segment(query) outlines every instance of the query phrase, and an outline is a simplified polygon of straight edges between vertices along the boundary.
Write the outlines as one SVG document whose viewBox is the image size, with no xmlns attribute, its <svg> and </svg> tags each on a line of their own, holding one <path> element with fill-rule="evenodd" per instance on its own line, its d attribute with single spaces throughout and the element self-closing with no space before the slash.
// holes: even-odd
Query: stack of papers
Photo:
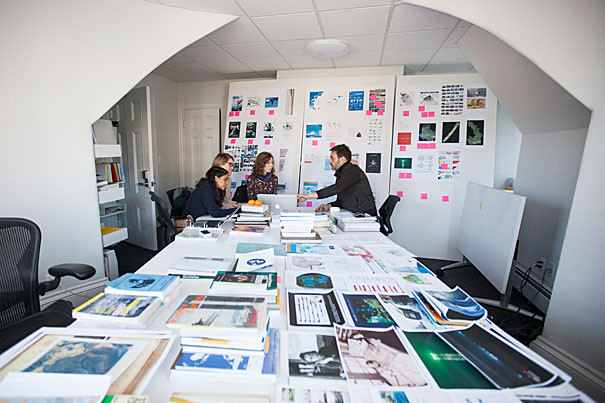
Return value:
<svg viewBox="0 0 605 403">
<path fill-rule="evenodd" d="M 233 269 L 235 263 L 235 259 L 225 258 L 193 257 L 184 257 L 172 265 L 168 270 L 168 274 L 183 275 L 196 275 L 213 277 L 220 271 L 229 271 Z"/>
<path fill-rule="evenodd" d="M 248 296 L 255 297 L 265 297 L 268 303 L 275 303 L 277 299 L 277 273 L 227 272 L 219 272 L 210 285 L 209 294 L 214 295 Z"/>
<path fill-rule="evenodd" d="M 321 239 L 314 229 L 315 223 L 315 212 L 299 209 L 295 209 L 293 210 L 281 210 L 280 215 L 281 241 L 284 243 L 296 242 L 305 243 L 320 243 Z"/>
<path fill-rule="evenodd" d="M 161 302 L 160 298 L 151 296 L 109 294 L 101 293 L 73 310 L 72 314 L 75 319 L 86 321 L 105 322 L 109 322 L 136 325 L 143 325 L 148 322 L 150 318 L 160 306 Z"/>
<path fill-rule="evenodd" d="M 174 291 L 178 288 L 181 282 L 179 278 L 173 276 L 155 275 L 149 275 L 133 273 L 126 273 L 120 277 L 106 284 L 105 293 L 109 294 L 136 295 L 149 296 L 154 296 L 159 298 L 163 301 L 170 301 L 174 295 Z"/>
<path fill-rule="evenodd" d="M 362 232 L 380 231 L 380 225 L 376 217 L 366 214 L 361 215 L 359 214 L 354 214 L 350 212 L 341 210 L 341 211 L 336 217 L 336 222 L 338 227 L 343 231 L 364 231 Z"/>
</svg>

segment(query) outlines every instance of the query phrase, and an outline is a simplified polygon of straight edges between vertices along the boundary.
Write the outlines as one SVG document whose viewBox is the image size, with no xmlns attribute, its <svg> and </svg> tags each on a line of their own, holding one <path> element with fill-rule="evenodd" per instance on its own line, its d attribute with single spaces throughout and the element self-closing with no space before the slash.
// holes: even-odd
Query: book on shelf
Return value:
<svg viewBox="0 0 605 403">
<path fill-rule="evenodd" d="M 161 302 L 160 298 L 149 296 L 131 295 L 111 294 L 101 293 L 73 310 L 73 317 L 78 320 L 89 321 L 111 322 L 118 323 L 142 325 L 146 323 L 158 308 Z"/>
<path fill-rule="evenodd" d="M 257 297 L 216 296 L 201 295 L 188 295 L 168 320 L 166 326 L 178 330 L 183 337 L 207 337 L 224 339 L 228 340 L 249 337 L 263 337 L 266 331 L 266 327 L 269 317 L 265 298 Z"/>
<path fill-rule="evenodd" d="M 192 257 L 184 257 L 172 264 L 168 270 L 168 274 L 183 275 L 201 275 L 213 277 L 220 271 L 231 271 L 235 264 L 235 259 L 229 258 L 205 257 Z"/>
<path fill-rule="evenodd" d="M 154 296 L 159 298 L 163 301 L 167 301 L 181 283 L 180 279 L 174 276 L 164 275 L 149 275 L 134 273 L 127 273 L 106 284 L 105 294 L 139 295 L 148 296 Z"/>
<path fill-rule="evenodd" d="M 124 229 L 124 228 L 119 227 L 103 226 L 101 228 L 101 234 L 104 235 L 110 234 L 110 233 Z"/>
<path fill-rule="evenodd" d="M 230 232 L 230 234 L 243 236 L 258 237 L 262 237 L 266 226 L 259 227 L 248 225 L 234 225 L 233 229 Z"/>
<path fill-rule="evenodd" d="M 321 237 L 318 233 L 314 232 L 314 236 L 312 237 L 300 236 L 285 236 L 282 234 L 280 238 L 282 243 L 321 243 L 322 241 Z"/>
</svg>

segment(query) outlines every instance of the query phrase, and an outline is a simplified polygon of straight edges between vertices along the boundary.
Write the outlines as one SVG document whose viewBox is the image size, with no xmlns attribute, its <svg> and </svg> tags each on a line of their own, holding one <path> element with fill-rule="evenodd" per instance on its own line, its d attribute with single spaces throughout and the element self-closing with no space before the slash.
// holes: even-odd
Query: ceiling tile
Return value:
<svg viewBox="0 0 605 403">
<path fill-rule="evenodd" d="M 252 70 L 246 66 L 236 59 L 232 58 L 231 60 L 211 61 L 204 62 L 204 65 L 215 72 L 222 74 L 225 73 L 236 73 L 249 72 Z"/>
<path fill-rule="evenodd" d="M 468 29 L 470 27 L 466 27 L 458 28 L 458 27 L 453 29 L 450 35 L 442 46 L 443 47 L 457 47 L 456 43 Z"/>
<path fill-rule="evenodd" d="M 222 75 L 214 73 L 209 73 L 211 74 L 190 75 L 191 80 L 196 81 L 211 81 L 224 80 L 224 78 Z"/>
<path fill-rule="evenodd" d="M 361 52 L 359 53 L 351 53 L 344 56 L 340 57 L 334 59 L 334 63 L 336 67 L 357 67 L 378 66 L 380 59 L 380 52 Z"/>
<path fill-rule="evenodd" d="M 396 65 L 419 64 L 425 65 L 430 59 L 435 52 L 435 50 L 429 50 L 415 50 L 393 51 L 385 51 L 382 60 L 381 65 Z"/>
<path fill-rule="evenodd" d="M 212 46 L 216 45 L 216 44 L 206 37 L 204 37 L 189 45 L 189 47 Z"/>
<path fill-rule="evenodd" d="M 177 64 L 190 63 L 192 63 L 192 60 L 183 55 L 179 53 L 178 53 L 173 56 L 165 61 L 163 65 L 169 66 Z"/>
<path fill-rule="evenodd" d="M 240 16 L 245 14 L 240 7 L 238 7 L 234 0 L 222 0 L 218 1 L 214 0 L 160 0 L 159 2 L 166 5 L 195 10 L 209 12 L 228 14 L 236 15 Z"/>
<path fill-rule="evenodd" d="M 471 64 L 436 64 L 430 63 L 424 70 L 424 72 L 433 73 L 455 73 L 466 72 L 473 67 Z"/>
<path fill-rule="evenodd" d="M 315 0 L 316 5 L 318 10 L 334 10 L 350 8 L 377 6 L 390 5 L 392 0 Z"/>
<path fill-rule="evenodd" d="M 389 32 L 403 32 L 418 31 L 434 29 L 453 28 L 456 24 L 458 19 L 450 15 L 422 7 L 406 4 L 399 4 L 394 7 L 393 15 L 389 27 Z"/>
<path fill-rule="evenodd" d="M 418 73 L 422 72 L 424 68 L 425 64 L 415 65 L 406 64 L 404 67 L 404 75 Z"/>
<path fill-rule="evenodd" d="M 256 43 L 239 44 L 227 45 L 223 45 L 222 48 L 236 58 L 240 60 L 252 59 L 271 58 L 277 57 L 279 56 L 276 50 L 267 42 L 258 42 Z"/>
<path fill-rule="evenodd" d="M 318 37 L 313 39 L 294 40 L 288 41 L 277 41 L 271 42 L 274 46 L 282 56 L 302 56 L 309 55 L 305 48 L 308 43 L 315 39 L 319 39 Z"/>
<path fill-rule="evenodd" d="M 464 54 L 464 53 L 457 48 L 443 48 L 439 49 L 431 61 L 431 64 L 471 64 Z"/>
<path fill-rule="evenodd" d="M 270 41 L 279 40 L 304 39 L 311 38 L 322 38 L 321 30 L 318 22 L 315 13 L 303 13 L 301 14 L 295 14 L 274 16 L 260 17 L 253 18 L 253 20 L 261 30 L 267 37 Z"/>
<path fill-rule="evenodd" d="M 238 0 L 239 5 L 247 12 L 249 16 L 262 16 L 308 12 L 313 12 L 314 10 L 312 0 L 281 0 L 277 1 L 273 0 Z"/>
<path fill-rule="evenodd" d="M 457 25 L 457 27 L 470 27 L 472 24 L 462 19 L 459 19 Z"/>
<path fill-rule="evenodd" d="M 266 78 L 270 78 L 275 79 L 276 77 L 276 71 L 264 71 L 260 72 L 257 72 L 261 77 Z"/>
<path fill-rule="evenodd" d="M 388 51 L 407 50 L 430 49 L 439 48 L 451 30 L 449 29 L 444 29 L 440 30 L 436 30 L 402 33 L 388 34 L 386 39 L 385 50 Z"/>
<path fill-rule="evenodd" d="M 184 63 L 182 64 L 175 64 L 168 67 L 171 70 L 180 74 L 186 75 L 193 74 L 202 74 L 212 72 L 205 67 L 197 63 Z"/>
<path fill-rule="evenodd" d="M 307 56 L 293 56 L 285 57 L 286 61 L 295 69 L 320 68 L 329 68 L 333 66 L 331 59 L 319 59 L 309 55 Z"/>
<path fill-rule="evenodd" d="M 168 69 L 164 68 L 160 66 L 160 67 L 157 68 L 152 72 L 166 78 L 170 79 L 174 81 L 187 81 L 191 80 L 187 77 L 181 74 L 172 71 Z"/>
<path fill-rule="evenodd" d="M 362 8 L 341 10 L 325 11 L 319 12 L 326 37 L 359 35 L 384 33 L 387 24 L 389 12 L 389 7 L 374 7 L 370 8 Z"/>
<path fill-rule="evenodd" d="M 260 78 L 260 77 L 257 73 L 253 72 L 246 72 L 242 73 L 234 73 L 222 74 L 223 77 L 228 80 L 252 79 L 254 79 Z"/>
<path fill-rule="evenodd" d="M 290 69 L 290 67 L 283 58 L 278 56 L 273 58 L 253 59 L 245 60 L 244 63 L 246 65 L 250 68 L 255 71 L 271 71 L 279 70 Z"/>
<path fill-rule="evenodd" d="M 349 36 L 345 37 L 336 37 L 333 39 L 340 39 L 350 44 L 350 53 L 365 52 L 378 52 L 382 50 L 382 46 L 384 38 L 383 34 L 378 35 Z"/>
<path fill-rule="evenodd" d="M 252 22 L 247 18 L 242 17 L 222 27 L 208 35 L 209 38 L 218 45 L 264 41 L 265 39 Z"/>
<path fill-rule="evenodd" d="M 230 60 L 233 57 L 218 46 L 208 46 L 206 47 L 190 47 L 183 49 L 180 53 L 193 60 L 197 62 L 204 63 L 207 61 Z"/>
</svg>

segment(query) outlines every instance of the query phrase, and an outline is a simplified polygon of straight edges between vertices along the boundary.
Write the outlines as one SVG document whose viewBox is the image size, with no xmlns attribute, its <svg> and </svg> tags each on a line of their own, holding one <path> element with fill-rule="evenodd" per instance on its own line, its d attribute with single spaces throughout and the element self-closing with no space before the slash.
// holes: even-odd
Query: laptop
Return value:
<svg viewBox="0 0 605 403">
<path fill-rule="evenodd" d="M 297 206 L 297 199 L 296 195 L 285 195 L 277 194 L 279 195 L 269 194 L 260 194 L 256 197 L 264 204 L 267 204 L 273 214 L 279 214 L 280 210 L 285 209 L 295 209 Z"/>
<path fill-rule="evenodd" d="M 237 207 L 232 213 L 227 216 L 223 217 L 213 217 L 209 215 L 201 216 L 197 218 L 194 224 L 194 227 L 209 228 L 216 228 L 220 227 L 223 223 L 231 218 L 240 211 L 240 207 Z"/>
</svg>

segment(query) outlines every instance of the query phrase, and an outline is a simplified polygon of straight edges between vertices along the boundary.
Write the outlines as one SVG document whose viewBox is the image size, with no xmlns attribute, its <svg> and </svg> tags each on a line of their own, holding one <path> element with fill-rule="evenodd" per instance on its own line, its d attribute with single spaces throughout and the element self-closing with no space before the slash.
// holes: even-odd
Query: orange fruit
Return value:
<svg viewBox="0 0 605 403">
<path fill-rule="evenodd" d="M 253 200 L 249 200 L 248 203 L 249 205 L 253 206 L 255 203 L 255 201 Z"/>
<path fill-rule="evenodd" d="M 257 206 L 261 206 L 262 204 L 261 200 L 257 200 L 253 203 Z"/>
</svg>

